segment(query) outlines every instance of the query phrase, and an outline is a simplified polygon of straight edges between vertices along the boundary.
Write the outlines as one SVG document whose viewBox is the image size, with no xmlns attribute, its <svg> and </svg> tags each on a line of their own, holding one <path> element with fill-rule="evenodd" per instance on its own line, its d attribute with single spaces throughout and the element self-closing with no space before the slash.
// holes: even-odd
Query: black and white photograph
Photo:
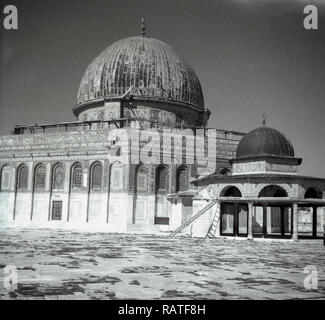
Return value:
<svg viewBox="0 0 325 320">
<path fill-rule="evenodd" d="M 115 303 L 111 319 L 153 318 L 175 316 L 180 319 L 203 318 L 212 314 L 208 301 L 233 300 L 325 300 L 325 0 L 0 0 L 0 300 L 108 300 L 107 305 Z"/>
</svg>

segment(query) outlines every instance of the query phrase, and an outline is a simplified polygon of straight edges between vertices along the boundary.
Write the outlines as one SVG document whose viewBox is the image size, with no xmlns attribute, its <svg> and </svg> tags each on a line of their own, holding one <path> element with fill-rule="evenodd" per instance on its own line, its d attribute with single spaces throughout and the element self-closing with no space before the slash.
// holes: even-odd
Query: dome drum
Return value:
<svg viewBox="0 0 325 320">
<path fill-rule="evenodd" d="M 103 120 L 107 120 L 123 118 L 131 118 L 135 117 L 143 119 L 147 119 L 153 121 L 157 121 L 172 127 L 176 126 L 181 120 L 184 126 L 198 127 L 206 124 L 210 114 L 210 111 L 206 109 L 202 110 L 187 104 L 169 101 L 169 102 L 152 100 L 135 97 L 132 96 L 133 99 L 131 108 L 126 105 L 128 103 L 121 98 L 100 99 L 90 101 L 81 105 L 77 105 L 74 109 L 74 113 L 80 121 Z"/>
</svg>

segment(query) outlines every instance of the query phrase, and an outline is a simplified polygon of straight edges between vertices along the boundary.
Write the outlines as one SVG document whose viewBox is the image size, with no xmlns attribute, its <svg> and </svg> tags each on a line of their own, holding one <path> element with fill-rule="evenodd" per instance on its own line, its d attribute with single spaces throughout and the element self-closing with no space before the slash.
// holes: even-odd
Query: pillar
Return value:
<svg viewBox="0 0 325 320">
<path fill-rule="evenodd" d="M 317 238 L 317 208 L 318 208 L 317 206 L 313 206 L 313 238 Z"/>
<path fill-rule="evenodd" d="M 298 241 L 298 207 L 297 203 L 294 203 L 293 206 L 293 217 L 292 215 L 293 222 L 292 227 L 293 225 L 292 234 L 292 240 L 294 241 Z"/>
<path fill-rule="evenodd" d="M 247 239 L 249 240 L 253 240 L 253 204 L 252 202 L 248 202 L 248 234 Z"/>
</svg>

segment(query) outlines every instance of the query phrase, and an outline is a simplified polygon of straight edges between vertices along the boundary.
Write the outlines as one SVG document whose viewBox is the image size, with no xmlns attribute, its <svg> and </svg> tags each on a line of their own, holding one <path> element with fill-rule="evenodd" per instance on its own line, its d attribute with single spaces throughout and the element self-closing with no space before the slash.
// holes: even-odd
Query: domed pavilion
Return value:
<svg viewBox="0 0 325 320">
<path fill-rule="evenodd" d="M 215 225 L 214 236 L 230 236 L 247 237 L 251 239 L 258 237 L 273 238 L 284 238 L 297 240 L 298 238 L 316 238 L 323 237 L 323 229 L 325 222 L 324 198 L 325 184 L 325 179 L 298 175 L 298 166 L 302 163 L 302 158 L 296 158 L 293 146 L 286 136 L 276 129 L 267 127 L 264 125 L 255 129 L 244 135 L 237 146 L 236 157 L 230 160 L 232 167 L 231 174 L 220 176 L 222 175 L 215 174 L 193 181 L 199 190 L 194 202 L 194 208 L 207 199 L 215 199 L 216 206 L 207 212 L 205 219 Z M 208 232 L 197 222 L 197 233 Z"/>
</svg>

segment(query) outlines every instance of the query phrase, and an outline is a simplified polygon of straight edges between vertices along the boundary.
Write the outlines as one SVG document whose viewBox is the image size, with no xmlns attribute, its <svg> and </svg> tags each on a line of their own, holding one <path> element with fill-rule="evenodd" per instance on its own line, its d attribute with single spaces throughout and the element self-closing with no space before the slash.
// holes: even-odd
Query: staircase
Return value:
<svg viewBox="0 0 325 320">
<path fill-rule="evenodd" d="M 202 215 L 208 210 L 212 207 L 217 203 L 218 203 L 218 200 L 212 200 L 211 202 L 197 213 L 182 225 L 171 233 L 168 237 L 172 238 L 174 237 L 188 226 Z M 212 227 L 213 223 L 212 223 L 211 227 L 209 229 L 209 234 Z M 213 220 L 213 222 L 216 220 L 216 218 L 217 214 Z"/>
</svg>

